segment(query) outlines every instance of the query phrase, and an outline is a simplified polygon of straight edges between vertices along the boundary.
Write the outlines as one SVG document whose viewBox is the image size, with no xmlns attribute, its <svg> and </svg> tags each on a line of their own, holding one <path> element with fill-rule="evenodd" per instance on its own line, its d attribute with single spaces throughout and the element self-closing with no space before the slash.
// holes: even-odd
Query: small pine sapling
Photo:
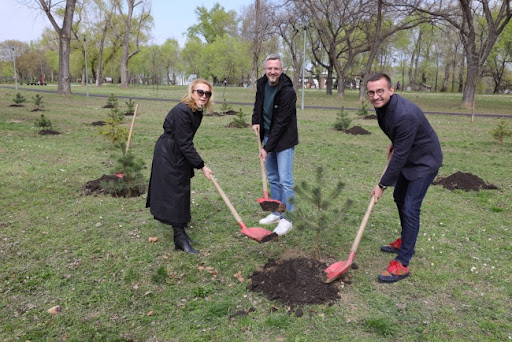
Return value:
<svg viewBox="0 0 512 342">
<path fill-rule="evenodd" d="M 52 129 L 52 125 L 51 121 L 44 116 L 44 114 L 41 114 L 39 118 L 35 121 L 34 126 L 40 128 L 40 130 L 46 129 L 50 130 Z"/>
<path fill-rule="evenodd" d="M 356 111 L 357 116 L 362 117 L 364 117 L 368 115 L 369 113 L 367 104 L 363 100 L 362 105 L 363 106 Z"/>
<path fill-rule="evenodd" d="M 43 97 L 38 94 L 36 94 L 35 97 L 32 97 L 34 104 L 36 112 L 37 110 L 41 110 L 44 106 L 43 101 L 42 102 Z"/>
<path fill-rule="evenodd" d="M 350 125 L 352 121 L 353 120 L 349 118 L 349 113 L 343 109 L 345 108 L 341 106 L 341 110 L 338 112 L 336 121 L 334 124 L 334 128 L 339 131 L 346 131 Z"/>
<path fill-rule="evenodd" d="M 505 137 L 510 136 L 512 135 L 512 129 L 509 128 L 509 123 L 502 118 L 501 117 L 498 121 L 497 126 L 488 132 L 497 140 L 497 141 L 501 146 Z"/>
<path fill-rule="evenodd" d="M 232 110 L 232 108 L 231 104 L 227 103 L 226 99 L 224 97 L 224 100 L 220 107 L 220 111 L 223 113 L 225 113 L 229 111 L 230 110 Z"/>
<path fill-rule="evenodd" d="M 135 109 L 135 101 L 134 103 L 130 97 L 129 100 L 129 101 L 124 103 L 127 105 L 127 110 L 126 114 L 133 114 Z"/>
<path fill-rule="evenodd" d="M 247 123 L 245 119 L 245 114 L 241 108 L 240 108 L 239 112 L 238 112 L 233 120 L 230 125 L 232 127 L 240 128 L 244 128 L 247 127 Z"/>
<path fill-rule="evenodd" d="M 101 127 L 98 128 L 98 134 L 105 136 L 115 147 L 121 146 L 119 145 L 127 141 L 128 133 L 128 128 L 121 126 L 124 116 L 122 115 L 117 107 L 112 107 L 110 112 L 107 116 L 105 120 L 105 124 Z"/>
<path fill-rule="evenodd" d="M 295 185 L 294 190 L 297 198 L 309 204 L 305 209 L 296 205 L 296 199 L 292 198 L 290 201 L 295 207 L 295 211 L 286 213 L 287 217 L 292 220 L 295 226 L 299 229 L 314 228 L 316 232 L 315 241 L 315 258 L 319 261 L 320 255 L 320 234 L 324 229 L 348 220 L 346 213 L 352 204 L 352 200 L 347 200 L 343 208 L 330 209 L 339 204 L 335 200 L 340 196 L 345 185 L 342 181 L 338 181 L 334 188 L 325 198 L 323 193 L 324 181 L 324 171 L 322 166 L 318 166 L 316 172 L 316 183 L 312 186 L 304 181 L 299 184 Z"/>
<path fill-rule="evenodd" d="M 118 99 L 116 95 L 112 93 L 111 94 L 107 100 L 107 103 L 106 108 L 118 108 Z"/>
<path fill-rule="evenodd" d="M 15 98 L 13 98 L 13 102 L 14 102 L 16 106 L 22 107 L 23 106 L 22 104 L 26 102 L 26 101 L 25 97 L 20 94 L 22 93 L 17 93 Z"/>
<path fill-rule="evenodd" d="M 145 165 L 143 160 L 135 157 L 135 155 L 130 151 L 126 151 L 126 144 L 123 142 L 118 145 L 122 152 L 122 156 L 117 159 L 117 164 L 113 172 L 119 176 L 119 181 L 103 181 L 100 185 L 105 191 L 107 193 L 115 197 L 133 197 L 141 195 L 145 192 L 146 181 L 142 171 Z"/>
</svg>

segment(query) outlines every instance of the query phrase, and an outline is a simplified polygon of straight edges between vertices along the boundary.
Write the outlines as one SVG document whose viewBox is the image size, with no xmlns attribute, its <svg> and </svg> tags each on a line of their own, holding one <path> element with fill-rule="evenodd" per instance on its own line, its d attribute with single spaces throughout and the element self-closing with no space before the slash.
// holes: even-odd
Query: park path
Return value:
<svg viewBox="0 0 512 342">
<path fill-rule="evenodd" d="M 130 96 L 118 96 L 118 98 L 129 99 L 136 100 L 134 99 L 149 101 L 179 102 L 180 100 L 157 98 L 138 97 Z M 444 115 L 463 116 L 472 117 L 471 113 L 448 112 L 428 111 L 424 111 L 425 114 L 436 115 Z M 474 116 L 479 117 L 503 118 L 512 119 L 512 114 L 504 114 L 482 113 L 474 113 Z M 24 87 L 22 88 L 18 86 L 18 89 L 29 91 L 49 93 L 56 93 L 56 91 L 48 89 L 43 89 L 39 86 L 33 86 L 30 88 Z M 304 109 L 334 110 L 339 110 L 339 107 L 319 106 L 309 106 L 305 105 Z M 237 102 L 229 102 L 233 105 L 238 105 L 251 106 L 255 103 Z M 89 94 L 88 97 L 94 97 L 107 98 L 111 95 L 93 94 Z M 73 95 L 83 96 L 87 96 L 87 93 L 73 92 Z M 360 108 L 343 108 L 348 111 L 356 111 Z M 11 89 L 15 88 L 11 86 L 0 86 L 0 88 Z M 368 112 L 374 112 L 374 109 L 368 108 Z"/>
</svg>

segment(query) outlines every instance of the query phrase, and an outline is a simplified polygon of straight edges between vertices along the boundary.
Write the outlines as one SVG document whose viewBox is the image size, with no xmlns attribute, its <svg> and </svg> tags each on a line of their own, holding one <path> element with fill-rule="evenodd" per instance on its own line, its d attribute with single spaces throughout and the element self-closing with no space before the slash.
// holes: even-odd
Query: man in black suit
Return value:
<svg viewBox="0 0 512 342">
<path fill-rule="evenodd" d="M 401 236 L 395 242 L 381 247 L 382 252 L 397 253 L 397 257 L 391 261 L 387 269 L 378 275 L 379 281 L 390 283 L 403 279 L 409 275 L 409 262 L 413 255 L 420 226 L 420 211 L 422 202 L 430 185 L 436 176 L 441 165 L 443 157 L 438 137 L 423 113 L 418 106 L 399 95 L 395 94 L 389 76 L 383 73 L 378 73 L 371 76 L 367 82 L 367 95 L 375 108 L 379 125 L 382 130 L 392 142 L 386 152 L 390 159 L 388 167 L 377 186 L 371 191 L 376 203 L 388 186 L 394 186 L 394 200 L 398 209 L 402 231 Z"/>
</svg>

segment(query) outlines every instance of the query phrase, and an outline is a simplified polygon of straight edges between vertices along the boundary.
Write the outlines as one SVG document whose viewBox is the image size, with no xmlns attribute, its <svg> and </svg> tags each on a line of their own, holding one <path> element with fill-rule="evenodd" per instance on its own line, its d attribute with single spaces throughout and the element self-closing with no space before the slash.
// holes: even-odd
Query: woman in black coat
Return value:
<svg viewBox="0 0 512 342">
<path fill-rule="evenodd" d="M 166 117 L 163 125 L 164 131 L 156 143 L 154 152 L 146 206 L 150 211 L 154 218 L 173 227 L 175 248 L 193 254 L 199 253 L 189 244 L 194 241 L 185 233 L 185 228 L 191 220 L 190 205 L 190 180 L 194 175 L 194 168 L 202 170 L 204 176 L 209 180 L 213 172 L 208 168 L 194 147 L 193 138 L 202 121 L 203 111 L 212 112 L 212 85 L 204 79 L 196 79 L 189 85 L 187 94 L 183 97 L 182 101 L 171 110 Z"/>
</svg>

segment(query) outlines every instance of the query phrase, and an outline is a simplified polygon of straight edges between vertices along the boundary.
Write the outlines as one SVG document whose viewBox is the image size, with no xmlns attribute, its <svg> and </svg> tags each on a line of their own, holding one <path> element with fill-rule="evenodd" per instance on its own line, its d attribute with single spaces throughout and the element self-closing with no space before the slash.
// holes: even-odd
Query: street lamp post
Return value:
<svg viewBox="0 0 512 342">
<path fill-rule="evenodd" d="M 302 93 L 301 110 L 304 110 L 304 102 L 305 82 L 305 66 L 306 60 L 305 56 L 306 44 L 306 31 L 307 25 L 305 25 L 303 26 L 304 32 L 304 38 L 303 57 L 302 76 Z"/>
<path fill-rule="evenodd" d="M 86 38 L 84 35 L 84 43 L 85 61 L 85 69 L 86 87 L 87 97 L 89 97 L 88 77 L 87 64 L 87 57 L 86 42 Z"/>
<path fill-rule="evenodd" d="M 17 91 L 18 89 L 17 77 L 16 68 L 16 63 L 15 48 L 12 48 L 13 52 L 14 69 L 14 73 L 15 85 Z"/>
</svg>

